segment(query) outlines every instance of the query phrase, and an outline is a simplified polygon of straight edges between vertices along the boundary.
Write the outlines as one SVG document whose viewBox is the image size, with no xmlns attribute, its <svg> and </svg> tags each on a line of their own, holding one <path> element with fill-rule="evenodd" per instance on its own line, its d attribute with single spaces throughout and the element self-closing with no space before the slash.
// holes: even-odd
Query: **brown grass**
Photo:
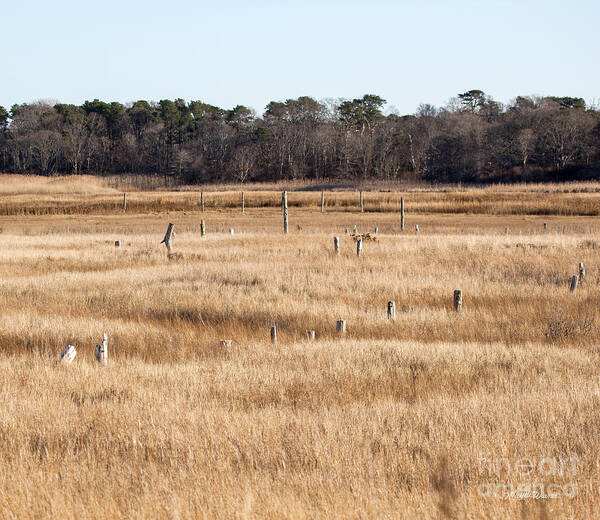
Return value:
<svg viewBox="0 0 600 520">
<path fill-rule="evenodd" d="M 284 237 L 278 207 L 250 207 L 244 215 L 237 209 L 207 207 L 207 212 L 177 210 L 130 214 L 105 207 L 99 214 L 6 216 L 0 218 L 0 409 L 0 518 L 594 518 L 598 495 L 596 449 L 600 403 L 597 252 L 600 230 L 594 217 L 409 213 L 404 234 L 392 209 L 360 213 L 349 206 L 321 214 L 316 207 L 301 204 L 290 207 L 290 234 Z M 37 189 L 30 179 L 11 178 L 0 192 L 32 202 L 48 197 L 111 196 L 96 180 Z M 578 490 L 574 498 L 516 499 L 482 496 L 482 486 L 506 483 L 575 484 Z M 545 191 L 491 188 L 477 193 L 499 207 L 503 197 L 515 196 L 559 207 L 570 188 L 555 186 Z M 518 474 L 513 467 L 521 458 L 558 460 L 578 455 L 576 472 Z M 109 368 L 95 366 L 92 349 L 106 330 L 110 335 Z M 346 227 L 366 233 L 379 226 L 378 240 L 365 242 L 360 260 Z M 170 260 L 160 242 L 168 221 L 175 222 L 174 255 Z M 57 364 L 58 353 L 68 342 L 77 346 L 78 356 L 70 368 Z M 588 273 L 581 287 L 571 294 L 568 281 L 582 260 Z M 161 194 L 185 206 L 197 198 L 194 192 Z M 452 311 L 452 294 L 457 287 L 463 290 L 463 312 Z M 395 300 L 398 314 L 394 323 L 386 318 L 387 300 Z M 347 337 L 335 335 L 335 321 L 347 319 Z M 271 345 L 268 339 L 271 324 L 278 324 L 278 345 Z M 333 255 L 333 235 L 341 237 L 341 256 Z M 434 191 L 414 192 L 409 197 L 443 197 Z M 305 341 L 306 329 L 317 330 L 316 342 Z M 209 235 L 200 238 L 199 222 L 205 218 Z M 229 351 L 219 345 L 222 338 L 235 340 Z M 311 196 L 317 202 L 318 194 L 292 193 L 289 198 Z M 265 200 L 278 200 L 278 193 L 264 193 Z M 222 201 L 235 200 L 236 194 L 222 193 Z"/>
</svg>

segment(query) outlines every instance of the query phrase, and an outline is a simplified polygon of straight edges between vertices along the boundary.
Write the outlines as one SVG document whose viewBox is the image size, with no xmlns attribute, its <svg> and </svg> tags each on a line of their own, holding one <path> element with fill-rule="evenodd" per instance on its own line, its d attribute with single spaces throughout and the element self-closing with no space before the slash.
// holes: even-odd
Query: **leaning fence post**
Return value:
<svg viewBox="0 0 600 520">
<path fill-rule="evenodd" d="M 462 290 L 455 290 L 454 293 L 454 309 L 459 312 L 462 308 Z"/>
<path fill-rule="evenodd" d="M 206 235 L 206 230 L 205 221 L 203 218 L 201 221 L 201 235 L 202 237 Z"/>
<path fill-rule="evenodd" d="M 388 304 L 387 309 L 387 313 L 388 319 L 395 320 L 396 318 L 396 309 L 395 302 L 393 301 L 389 301 Z"/>
<path fill-rule="evenodd" d="M 334 250 L 336 254 L 339 254 L 340 252 L 339 241 L 339 237 L 335 236 L 334 237 Z"/>
<path fill-rule="evenodd" d="M 284 233 L 288 234 L 288 208 L 287 193 L 285 190 L 282 194 L 283 217 L 284 231 Z"/>
<path fill-rule="evenodd" d="M 322 214 L 324 212 L 325 202 L 325 195 L 324 191 L 322 191 L 321 196 L 321 210 Z"/>
<path fill-rule="evenodd" d="M 277 342 L 277 329 L 276 325 L 273 325 L 271 328 L 270 334 L 271 338 L 271 342 L 272 344 L 276 344 Z"/>
<path fill-rule="evenodd" d="M 576 290 L 578 285 L 578 277 L 577 275 L 573 275 L 571 279 L 570 290 L 572 292 Z"/>
<path fill-rule="evenodd" d="M 362 239 L 358 239 L 357 242 L 357 256 L 360 257 L 362 250 Z"/>
<path fill-rule="evenodd" d="M 340 334 L 344 334 L 346 331 L 346 320 L 337 320 L 336 325 L 336 331 Z"/>
<path fill-rule="evenodd" d="M 585 276 L 585 271 L 584 264 L 585 263 L 581 262 L 579 264 L 579 281 L 580 285 L 582 283 Z"/>
<path fill-rule="evenodd" d="M 170 223 L 169 222 L 167 230 L 163 239 L 160 243 L 165 243 L 165 244 L 167 248 L 168 252 L 171 252 L 171 241 L 173 233 L 173 229 L 174 225 Z"/>
<path fill-rule="evenodd" d="M 401 230 L 404 231 L 405 225 L 405 214 L 404 203 L 404 199 L 405 198 L 401 197 Z"/>
</svg>

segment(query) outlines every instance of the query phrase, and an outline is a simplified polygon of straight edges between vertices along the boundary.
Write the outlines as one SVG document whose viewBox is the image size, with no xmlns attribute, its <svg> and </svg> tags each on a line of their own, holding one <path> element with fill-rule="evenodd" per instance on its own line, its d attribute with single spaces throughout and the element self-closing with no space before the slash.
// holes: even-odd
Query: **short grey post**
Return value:
<svg viewBox="0 0 600 520">
<path fill-rule="evenodd" d="M 405 214 L 404 203 L 404 199 L 405 198 L 401 197 L 401 230 L 404 231 L 405 225 Z"/>
<path fill-rule="evenodd" d="M 277 342 L 277 329 L 276 325 L 273 325 L 271 328 L 270 334 L 271 338 L 271 342 L 272 344 L 276 344 Z"/>
<path fill-rule="evenodd" d="M 121 245 L 121 244 L 120 240 L 116 240 L 115 243 L 115 247 L 120 247 Z"/>
<path fill-rule="evenodd" d="M 201 211 L 204 212 L 205 210 L 205 204 L 204 193 L 202 190 L 201 195 Z"/>
<path fill-rule="evenodd" d="M 363 212 L 364 212 L 364 205 L 363 192 L 361 189 L 360 194 L 360 211 Z"/>
<path fill-rule="evenodd" d="M 322 214 L 324 212 L 325 204 L 325 195 L 324 191 L 322 191 L 321 196 L 321 210 Z"/>
<path fill-rule="evenodd" d="M 123 210 L 125 211 L 127 208 L 127 201 L 126 194 L 124 191 L 123 196 Z"/>
<path fill-rule="evenodd" d="M 579 264 L 579 281 L 580 285 L 582 283 L 585 276 L 585 271 L 584 264 L 585 263 L 581 262 Z"/>
<path fill-rule="evenodd" d="M 307 340 L 310 341 L 314 341 L 315 339 L 315 330 L 307 330 Z"/>
<path fill-rule="evenodd" d="M 165 244 L 169 253 L 172 249 L 171 245 L 171 241 L 173 234 L 173 230 L 174 224 L 170 223 L 169 222 L 167 230 L 163 239 L 160 243 L 165 243 Z"/>
<path fill-rule="evenodd" d="M 337 320 L 336 325 L 336 331 L 340 334 L 344 334 L 346 331 L 346 320 Z"/>
<path fill-rule="evenodd" d="M 387 315 L 388 319 L 395 320 L 396 318 L 396 306 L 394 301 L 389 301 L 387 307 Z"/>
<path fill-rule="evenodd" d="M 241 193 L 241 212 L 244 213 L 245 213 L 245 195 L 243 191 Z"/>
<path fill-rule="evenodd" d="M 201 221 L 201 235 L 202 237 L 206 235 L 206 230 L 205 221 L 203 218 Z"/>
<path fill-rule="evenodd" d="M 454 293 L 454 309 L 459 312 L 462 308 L 462 290 L 455 290 Z"/>
<path fill-rule="evenodd" d="M 576 290 L 578 285 L 578 277 L 577 275 L 573 275 L 571 279 L 570 290 L 572 292 Z"/>
<path fill-rule="evenodd" d="M 336 254 L 339 254 L 340 252 L 339 241 L 339 237 L 335 236 L 334 237 L 333 239 L 334 243 L 334 250 Z"/>
<path fill-rule="evenodd" d="M 358 239 L 357 242 L 357 256 L 360 257 L 362 250 L 362 239 Z"/>
<path fill-rule="evenodd" d="M 287 193 L 285 190 L 282 194 L 283 217 L 284 231 L 284 233 L 288 234 L 288 208 Z"/>
</svg>

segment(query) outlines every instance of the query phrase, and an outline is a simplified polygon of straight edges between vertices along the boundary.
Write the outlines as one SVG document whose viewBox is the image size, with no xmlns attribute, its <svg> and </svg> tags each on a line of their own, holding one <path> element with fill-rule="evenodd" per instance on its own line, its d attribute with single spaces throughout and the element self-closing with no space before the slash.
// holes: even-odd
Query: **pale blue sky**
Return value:
<svg viewBox="0 0 600 520">
<path fill-rule="evenodd" d="M 503 103 L 520 94 L 569 95 L 596 102 L 600 97 L 600 4 L 599 0 L 545 1 L 476 1 L 306 0 L 301 2 L 260 0 L 211 2 L 184 0 L 159 1 L 109 0 L 88 3 L 83 0 L 3 0 L 0 7 L 1 63 L 0 106 L 49 98 L 75 104 L 94 98 L 125 103 L 139 99 L 181 98 L 199 100 L 226 108 L 242 103 L 262 113 L 268 101 L 308 95 L 318 98 L 359 97 L 368 92 L 382 96 L 401 113 L 413 113 L 420 102 L 441 105 L 458 93 L 477 87 Z"/>
</svg>

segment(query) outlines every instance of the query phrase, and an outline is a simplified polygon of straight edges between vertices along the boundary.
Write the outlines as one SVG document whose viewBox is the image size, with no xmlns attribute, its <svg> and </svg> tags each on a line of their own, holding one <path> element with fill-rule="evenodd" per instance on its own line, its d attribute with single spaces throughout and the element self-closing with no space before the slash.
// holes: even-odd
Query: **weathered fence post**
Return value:
<svg viewBox="0 0 600 520">
<path fill-rule="evenodd" d="M 163 239 L 160 243 L 165 243 L 165 244 L 167 248 L 168 252 L 171 252 L 172 247 L 171 246 L 171 241 L 173 233 L 173 229 L 174 225 L 170 223 L 169 222 L 167 230 Z"/>
<path fill-rule="evenodd" d="M 358 239 L 357 242 L 357 256 L 360 257 L 362 250 L 362 239 Z"/>
<path fill-rule="evenodd" d="M 401 230 L 404 231 L 405 227 L 405 214 L 404 203 L 404 199 L 405 198 L 401 197 Z"/>
<path fill-rule="evenodd" d="M 387 315 L 388 319 L 395 320 L 396 318 L 396 306 L 394 301 L 389 301 L 387 307 Z"/>
<path fill-rule="evenodd" d="M 571 279 L 570 290 L 572 292 L 576 290 L 578 285 L 578 277 L 577 275 L 573 275 Z"/>
<path fill-rule="evenodd" d="M 67 345 L 63 350 L 60 355 L 60 359 L 62 363 L 68 365 L 72 363 L 77 354 L 75 347 L 71 345 Z"/>
<path fill-rule="evenodd" d="M 244 213 L 245 213 L 245 195 L 243 191 L 241 193 L 241 212 Z"/>
<path fill-rule="evenodd" d="M 321 210 L 322 214 L 324 212 L 325 202 L 325 195 L 324 191 L 322 191 L 321 196 Z"/>
<path fill-rule="evenodd" d="M 206 230 L 205 221 L 203 218 L 201 221 L 201 235 L 202 237 L 206 235 Z"/>
<path fill-rule="evenodd" d="M 204 212 L 205 210 L 205 206 L 204 193 L 202 190 L 201 195 L 201 211 Z"/>
<path fill-rule="evenodd" d="M 334 250 L 336 254 L 339 254 L 340 252 L 339 241 L 339 237 L 336 236 L 335 235 L 333 240 L 334 242 Z"/>
<path fill-rule="evenodd" d="M 123 195 L 123 210 L 126 211 L 127 207 L 127 203 L 126 192 L 124 192 Z"/>
<path fill-rule="evenodd" d="M 455 290 L 454 293 L 454 309 L 459 312 L 462 308 L 462 290 Z"/>
<path fill-rule="evenodd" d="M 585 271 L 584 264 L 585 263 L 581 262 L 579 264 L 579 281 L 580 285 L 582 283 L 585 276 Z"/>
<path fill-rule="evenodd" d="M 104 365 L 107 365 L 108 355 L 108 337 L 107 333 L 103 333 L 103 339 L 102 344 L 97 344 L 95 348 L 95 357 L 98 362 Z"/>
<path fill-rule="evenodd" d="M 360 194 L 360 211 L 363 212 L 364 212 L 364 205 L 363 192 L 361 189 Z"/>
<path fill-rule="evenodd" d="M 314 341 L 315 339 L 315 330 L 307 330 L 307 340 L 310 341 Z"/>
<path fill-rule="evenodd" d="M 288 234 L 288 208 L 287 193 L 285 190 L 282 195 L 283 215 L 283 217 L 284 233 Z"/>
<path fill-rule="evenodd" d="M 271 342 L 272 344 L 276 344 L 277 342 L 277 329 L 276 325 L 273 325 L 271 328 L 270 334 L 271 338 Z"/>
<path fill-rule="evenodd" d="M 344 334 L 346 331 L 346 320 L 337 320 L 336 325 L 336 331 L 340 334 Z"/>
</svg>

